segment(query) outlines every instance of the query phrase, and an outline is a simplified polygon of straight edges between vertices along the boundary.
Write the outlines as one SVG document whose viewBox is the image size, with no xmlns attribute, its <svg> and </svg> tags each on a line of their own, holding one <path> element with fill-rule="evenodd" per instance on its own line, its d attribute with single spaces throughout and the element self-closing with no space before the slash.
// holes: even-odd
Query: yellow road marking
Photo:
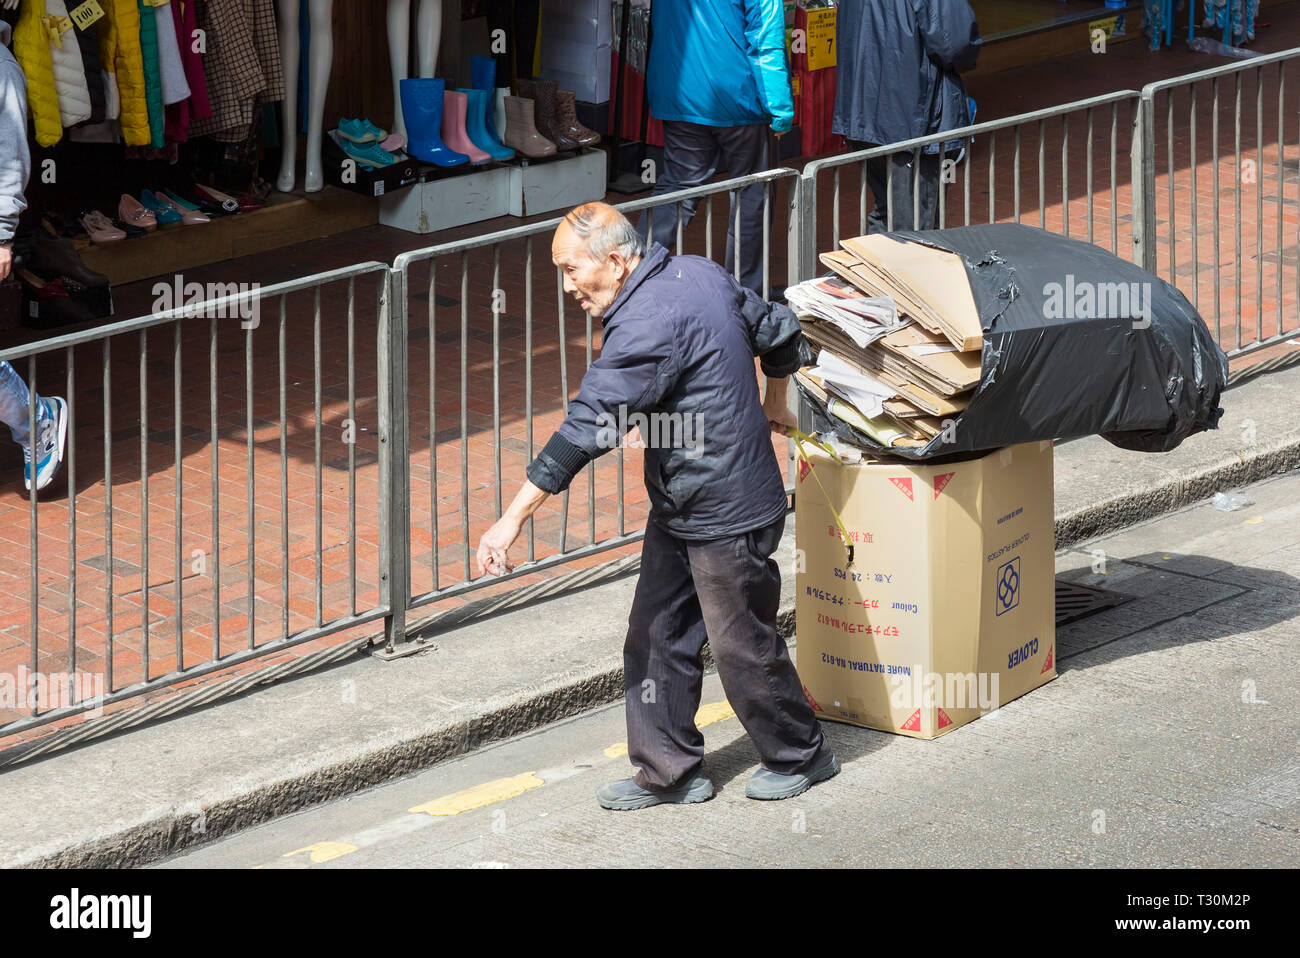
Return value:
<svg viewBox="0 0 1300 958">
<path fill-rule="evenodd" d="M 604 756 L 608 758 L 615 758 L 628 754 L 628 747 L 626 743 L 619 742 L 606 748 L 603 751 Z"/>
<path fill-rule="evenodd" d="M 283 855 L 285 858 L 304 853 L 309 853 L 309 859 L 313 864 L 327 862 L 358 850 L 358 846 L 353 844 L 338 842 L 322 841 Z"/>
<path fill-rule="evenodd" d="M 413 813 L 423 813 L 435 816 L 455 815 L 508 799 L 545 784 L 534 772 L 530 771 L 513 777 L 500 779 L 481 784 L 408 809 Z"/>
<path fill-rule="evenodd" d="M 702 728 L 715 723 L 735 716 L 735 712 L 727 701 L 716 702 L 701 706 L 696 715 L 695 720 L 697 727 Z"/>
<path fill-rule="evenodd" d="M 1244 520 L 1243 524 L 1260 524 L 1263 520 L 1263 516 L 1255 516 Z"/>
</svg>

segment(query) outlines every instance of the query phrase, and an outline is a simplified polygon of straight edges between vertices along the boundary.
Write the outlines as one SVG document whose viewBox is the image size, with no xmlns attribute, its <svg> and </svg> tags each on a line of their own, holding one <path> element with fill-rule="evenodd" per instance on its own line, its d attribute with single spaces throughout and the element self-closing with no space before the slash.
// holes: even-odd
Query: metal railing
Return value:
<svg viewBox="0 0 1300 958">
<path fill-rule="evenodd" d="M 32 436 L 37 422 L 36 396 L 50 381 L 67 392 L 66 511 L 32 493 L 27 506 L 30 603 L 27 672 L 18 704 L 27 715 L 0 725 L 0 733 L 10 734 L 234 666 L 383 618 L 392 608 L 383 572 L 389 560 L 378 514 L 392 506 L 381 493 L 376 509 L 358 516 L 358 448 L 377 462 L 381 489 L 393 475 L 386 414 L 392 380 L 381 346 L 390 340 L 390 269 L 385 263 L 365 263 L 279 284 L 206 297 L 209 287 L 156 283 L 154 312 L 144 316 L 0 351 L 27 378 Z M 325 540 L 323 454 L 328 442 L 340 453 L 330 471 L 346 474 L 347 525 Z M 101 433 L 103 449 L 90 464 L 98 481 L 81 491 L 88 477 L 77 457 L 79 438 L 87 429 Z M 378 423 L 370 441 L 357 431 L 358 391 L 378 398 Z M 314 538 L 294 543 L 290 514 L 312 509 Z M 372 580 L 360 587 L 358 544 L 368 537 L 381 546 L 368 565 Z M 374 346 L 367 348 L 357 316 L 357 297 L 374 295 L 375 309 L 362 309 Z M 77 408 L 78 394 L 102 394 L 101 417 Z M 233 392 L 237 377 L 222 377 L 232 359 L 242 367 L 242 390 Z M 325 553 L 342 548 L 341 553 L 326 587 Z M 358 384 L 358 350 L 375 359 Z M 338 436 L 323 435 L 330 418 L 344 420 Z M 278 359 L 270 371 L 255 360 L 272 350 Z M 206 358 L 207 383 L 188 379 Z M 85 565 L 102 570 L 102 581 L 88 584 Z M 153 469 L 171 470 L 170 481 L 150 480 Z M 91 665 L 100 682 L 82 681 Z M 15 507 L 0 522 L 18 522 Z"/>
<path fill-rule="evenodd" d="M 1245 355 L 1296 335 L 1296 306 L 1300 299 L 1300 273 L 1293 258 L 1298 234 L 1285 235 L 1287 214 L 1296 218 L 1300 203 L 1287 203 L 1286 186 L 1296 180 L 1294 155 L 1287 163 L 1286 65 L 1300 54 L 1295 48 L 1145 85 L 1138 120 L 1140 149 L 1135 152 L 1133 229 L 1139 264 L 1185 290 L 1229 356 Z M 1202 249 L 1198 230 L 1201 214 L 1198 190 L 1210 186 L 1213 239 L 1209 250 Z M 1293 110 L 1300 108 L 1299 70 L 1292 69 Z M 1253 102 L 1253 123 L 1243 123 L 1243 91 Z M 1232 310 L 1225 310 L 1224 287 L 1232 289 Z M 1225 315 L 1233 317 L 1233 336 L 1224 329 Z M 1232 210 L 1232 230 L 1223 228 L 1228 208 Z M 1213 257 L 1208 269 L 1201 261 L 1207 251 Z M 1187 262 L 1180 261 L 1180 247 L 1189 252 Z M 1254 290 L 1254 301 L 1243 295 L 1243 289 Z M 1291 144 L 1300 147 L 1299 130 Z M 1253 317 L 1253 330 L 1242 328 Z"/>
<path fill-rule="evenodd" d="M 409 542 L 417 529 L 432 543 L 425 567 L 394 569 L 393 582 L 407 585 L 407 602 L 397 602 L 387 637 L 390 651 L 406 638 L 404 612 L 500 583 L 567 564 L 641 540 L 643 530 L 629 531 L 625 481 L 628 452 L 621 446 L 601 463 L 591 462 L 585 470 L 585 488 L 576 480 L 548 513 L 531 517 L 524 532 L 527 558 L 513 572 L 499 578 L 475 576 L 471 554 L 474 527 L 502 513 L 502 484 L 521 477 L 540 447 L 535 443 L 537 422 L 558 426 L 579 376 L 573 374 L 574 359 L 590 365 L 594 346 L 592 317 L 583 315 L 577 344 L 566 308 L 562 271 L 555 267 L 553 289 L 534 289 L 537 239 L 549 240 L 561 218 L 404 253 L 394 262 L 394 300 L 408 305 L 395 326 L 394 356 L 411 356 L 410 343 L 417 333 L 428 345 L 417 366 L 394 359 L 395 396 L 421 397 L 419 416 L 427 426 L 428 450 L 413 452 L 408 438 L 398 440 L 398 462 L 409 462 L 408 481 L 392 495 L 413 521 L 396 520 L 389 532 L 392 543 Z M 798 171 L 774 170 L 620 204 L 618 208 L 630 218 L 645 214 L 645 231 L 653 237 L 655 215 L 671 217 L 670 241 L 678 254 L 693 244 L 705 257 L 716 258 L 726 245 L 715 241 L 715 226 L 726 225 L 734 234 L 736 251 L 746 244 L 739 200 L 742 189 L 763 189 L 761 254 L 763 294 L 772 288 L 773 219 L 781 206 L 790 272 L 796 268 Z M 586 508 L 586 532 L 580 545 L 572 545 L 571 504 L 576 497 Z M 428 510 L 412 505 L 412 474 L 427 486 Z M 440 563 L 443 539 L 458 539 L 455 565 Z M 514 468 L 503 472 L 503 408 L 511 421 L 505 425 Z M 731 221 L 717 222 L 714 200 L 724 196 L 730 201 Z M 441 514 L 455 526 L 440 522 L 439 504 L 447 488 L 456 497 L 455 508 Z M 446 433 L 438 396 L 453 400 L 455 414 Z M 406 426 L 417 417 L 413 402 L 394 416 Z M 490 450 L 474 451 L 475 435 L 491 432 Z M 502 276 L 502 260 L 522 266 L 522 275 Z M 441 489 L 438 479 L 449 450 L 454 458 Z M 538 532 L 541 519 L 553 527 L 545 543 Z M 735 254 L 732 270 L 739 280 L 743 256 Z M 690 223 L 692 204 L 703 204 L 703 214 Z M 791 187 L 785 203 L 776 195 L 782 183 Z M 490 317 L 491 336 L 476 338 Z M 503 405 L 503 388 L 515 398 Z M 449 439 L 440 450 L 439 435 Z M 413 589 L 413 573 L 421 577 Z"/>
<path fill-rule="evenodd" d="M 1122 172 L 1122 156 L 1129 151 L 1139 92 L 1124 90 L 1011 117 L 813 161 L 805 166 L 802 179 L 802 279 L 818 274 L 817 253 L 835 248 L 843 237 L 844 173 L 856 173 L 858 224 L 856 235 L 865 234 L 872 218 L 883 219 L 885 229 L 930 229 L 984 222 L 1022 222 L 1024 130 L 1030 130 L 1032 170 L 1036 174 L 1038 227 L 1057 226 L 1063 235 L 1083 238 L 1083 231 L 1071 227 L 1071 205 L 1084 206 L 1087 242 L 1095 242 L 1098 199 L 1107 199 L 1110 250 L 1117 255 L 1130 255 L 1119 227 L 1120 211 L 1128 184 Z M 922 177 L 922 162 L 933 162 L 938 179 L 933 222 L 921 222 L 927 181 Z M 831 226 L 828 234 L 818 221 L 818 190 L 827 171 L 832 179 Z M 868 207 L 869 179 L 884 183 L 884 217 Z M 998 136 L 1010 137 L 1013 151 L 1009 170 L 997 168 Z M 900 210 L 895 182 L 896 168 L 909 168 L 912 180 Z M 948 187 L 957 185 L 959 177 L 961 213 L 958 223 L 949 210 Z M 1099 148 L 1108 159 L 1102 171 L 1108 185 L 1101 192 L 1095 188 L 1096 158 Z M 926 146 L 960 145 L 960 158 L 941 153 L 926 161 Z M 1071 202 L 1071 169 L 1076 166 L 1074 184 L 1082 196 Z M 1059 197 L 1059 223 L 1055 209 L 1049 222 L 1049 201 Z M 976 202 L 977 189 L 987 183 L 987 201 Z M 1060 157 L 1049 165 L 1049 140 Z M 1071 120 L 1078 120 L 1075 145 L 1071 142 Z"/>
<path fill-rule="evenodd" d="M 392 264 L 366 263 L 260 289 L 257 304 L 271 304 L 279 322 L 242 330 L 242 356 L 233 323 L 192 323 L 193 307 L 173 309 L 0 352 L 25 374 L 34 394 L 52 379 L 65 382 L 69 401 L 67 513 L 38 509 L 39 495 L 0 516 L 13 529 L 26 514 L 30 566 L 0 579 L 9 595 L 28 590 L 27 657 L 32 673 L 92 663 L 108 677 L 102 706 L 384 619 L 387 650 L 402 653 L 412 611 L 530 575 L 544 575 L 639 541 L 644 504 L 625 495 L 637 454 L 622 447 L 596 464 L 527 523 L 524 561 L 506 578 L 474 576 L 473 538 L 502 513 L 504 484 L 517 478 L 567 411 L 570 396 L 597 347 L 591 317 L 568 318 L 562 280 L 533 282 L 558 218 L 405 253 Z M 762 292 L 818 274 L 817 253 L 837 246 L 856 207 L 858 233 L 868 230 L 869 173 L 883 181 L 885 227 L 918 226 L 924 147 L 955 142 L 965 154 L 939 166 L 934 226 L 1031 219 L 1036 200 L 1037 225 L 1103 245 L 1182 286 L 1190 275 L 1192 303 L 1214 300 L 1213 327 L 1222 334 L 1220 288 L 1229 269 L 1236 289 L 1235 356 L 1294 336 L 1300 277 L 1294 258 L 1300 236 L 1287 233 L 1285 66 L 1298 49 L 1147 86 L 809 163 L 802 172 L 784 168 L 621 204 L 623 213 L 670 220 L 672 247 L 719 260 L 726 246 L 714 235 L 725 225 L 745 251 L 738 191 L 762 188 Z M 102 401 L 102 483 L 81 488 L 87 465 L 77 462 L 78 386 Z M 1213 269 L 1200 263 L 1198 186 L 1207 150 L 1214 184 L 1233 193 L 1212 198 Z M 67 702 L 0 725 L 2 736 L 87 710 L 86 702 Z M 1232 81 L 1232 177 L 1221 171 L 1225 79 Z M 1253 340 L 1245 335 L 1244 255 L 1256 255 Z M 1243 154 L 1242 89 L 1253 73 L 1256 125 Z M 911 192 L 894 193 L 892 156 L 910 157 Z M 273 383 L 257 383 L 271 335 L 278 360 Z M 242 391 L 218 375 L 231 356 L 242 359 Z M 296 538 L 290 514 L 311 511 L 311 536 Z M 186 380 L 187 356 L 207 363 L 207 382 Z M 1186 105 L 1187 163 L 1179 164 L 1179 105 Z M 149 471 L 163 460 L 173 473 L 164 492 Z M 90 360 L 100 372 L 92 392 L 77 373 Z M 1185 222 L 1192 228 L 1190 266 L 1179 261 Z M 830 222 L 818 222 L 818 206 L 830 179 Z M 220 297 L 197 306 L 205 317 L 238 298 Z M 91 588 L 76 568 L 89 562 L 103 577 Z M 1221 214 L 1230 205 L 1236 214 L 1229 244 Z M 1254 194 L 1254 248 L 1244 231 Z M 715 216 L 716 200 L 730 200 L 731 217 Z M 331 528 L 325 502 L 347 521 Z M 171 386 L 167 400 L 150 388 L 165 379 Z M 1010 142 L 1012 156 L 999 162 L 997 144 Z M 1265 223 L 1266 202 L 1276 205 L 1276 223 Z M 1243 159 L 1253 160 L 1255 177 L 1243 177 Z M 156 675 L 160 647 L 170 668 Z M 125 630 L 120 606 L 132 606 Z"/>
</svg>

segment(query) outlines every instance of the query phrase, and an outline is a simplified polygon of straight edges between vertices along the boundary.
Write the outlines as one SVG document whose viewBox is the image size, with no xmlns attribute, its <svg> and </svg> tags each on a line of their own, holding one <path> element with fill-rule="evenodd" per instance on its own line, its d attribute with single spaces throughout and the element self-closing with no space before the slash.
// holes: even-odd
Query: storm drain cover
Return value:
<svg viewBox="0 0 1300 958">
<path fill-rule="evenodd" d="M 1103 610 L 1127 602 L 1132 597 L 1056 578 L 1055 583 L 1055 621 L 1058 626 L 1085 618 Z"/>
</svg>

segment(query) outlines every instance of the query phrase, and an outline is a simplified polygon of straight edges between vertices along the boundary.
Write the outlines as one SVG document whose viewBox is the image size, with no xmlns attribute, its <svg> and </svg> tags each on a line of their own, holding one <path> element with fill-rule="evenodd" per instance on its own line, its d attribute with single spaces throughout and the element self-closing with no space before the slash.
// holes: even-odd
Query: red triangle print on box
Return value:
<svg viewBox="0 0 1300 958">
<path fill-rule="evenodd" d="M 819 712 L 824 711 L 815 700 L 809 691 L 806 685 L 803 688 L 804 693 L 809 704 L 815 712 Z"/>
<path fill-rule="evenodd" d="M 798 469 L 799 481 L 802 482 L 806 479 L 807 475 L 812 471 L 812 467 L 808 461 L 800 459 Z"/>
<path fill-rule="evenodd" d="M 1050 647 L 1044 664 L 1039 674 L 1043 674 L 1052 669 L 1054 662 L 1054 646 Z"/>
<path fill-rule="evenodd" d="M 921 710 L 918 708 L 908 720 L 900 728 L 900 730 L 920 732 L 920 722 Z"/>
<path fill-rule="evenodd" d="M 952 724 L 952 720 L 948 717 L 942 708 L 939 708 L 937 712 L 938 721 L 936 726 L 940 729 Z"/>
<path fill-rule="evenodd" d="M 940 494 L 955 474 L 954 472 L 944 474 L 936 475 L 933 480 L 934 490 L 934 498 L 937 499 Z"/>
<path fill-rule="evenodd" d="M 898 488 L 905 493 L 909 500 L 913 500 L 912 480 L 910 477 L 904 478 L 890 477 L 890 481 Z"/>
</svg>

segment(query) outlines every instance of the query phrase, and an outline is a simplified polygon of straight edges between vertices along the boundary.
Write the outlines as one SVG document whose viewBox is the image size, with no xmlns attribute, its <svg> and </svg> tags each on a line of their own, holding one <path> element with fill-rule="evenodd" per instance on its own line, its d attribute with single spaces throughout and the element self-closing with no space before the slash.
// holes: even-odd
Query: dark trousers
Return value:
<svg viewBox="0 0 1300 958">
<path fill-rule="evenodd" d="M 785 517 L 770 525 L 738 536 L 696 543 L 675 538 L 652 521 L 647 523 L 641 567 L 624 650 L 628 752 L 632 764 L 640 767 L 634 779 L 642 788 L 663 789 L 676 786 L 700 770 L 705 740 L 693 721 L 700 704 L 703 675 L 701 651 L 707 637 L 727 699 L 760 753 L 763 767 L 784 775 L 807 770 L 822 743 L 822 733 L 776 625 L 780 593 L 780 570 L 771 557 L 780 542 Z"/>
<path fill-rule="evenodd" d="M 715 127 L 680 121 L 663 121 L 663 169 L 659 171 L 651 196 L 705 184 L 721 169 L 731 179 L 769 169 L 767 125 L 759 124 L 731 127 Z M 740 210 L 740 284 L 762 295 L 763 264 L 763 183 L 739 190 Z M 677 207 L 669 205 L 643 212 L 636 226 L 642 237 L 648 237 L 675 252 Z M 729 205 L 725 268 L 735 275 L 735 210 Z M 682 202 L 682 225 L 684 230 L 696 212 L 700 200 L 692 199 Z M 774 195 L 769 208 L 769 222 L 775 211 L 776 200 Z M 654 232 L 648 232 L 652 219 Z"/>
<path fill-rule="evenodd" d="M 879 157 L 867 161 L 866 172 L 867 181 L 875 203 L 868 215 L 869 233 L 889 232 L 888 218 L 889 204 L 893 207 L 893 230 L 926 230 L 938 228 L 938 195 L 940 187 L 940 155 L 920 154 L 919 184 L 914 184 L 914 153 L 902 150 L 887 157 Z M 850 150 L 863 150 L 877 145 L 849 139 Z M 914 209 L 914 185 L 916 200 Z M 892 179 L 889 171 L 892 166 Z"/>
</svg>

